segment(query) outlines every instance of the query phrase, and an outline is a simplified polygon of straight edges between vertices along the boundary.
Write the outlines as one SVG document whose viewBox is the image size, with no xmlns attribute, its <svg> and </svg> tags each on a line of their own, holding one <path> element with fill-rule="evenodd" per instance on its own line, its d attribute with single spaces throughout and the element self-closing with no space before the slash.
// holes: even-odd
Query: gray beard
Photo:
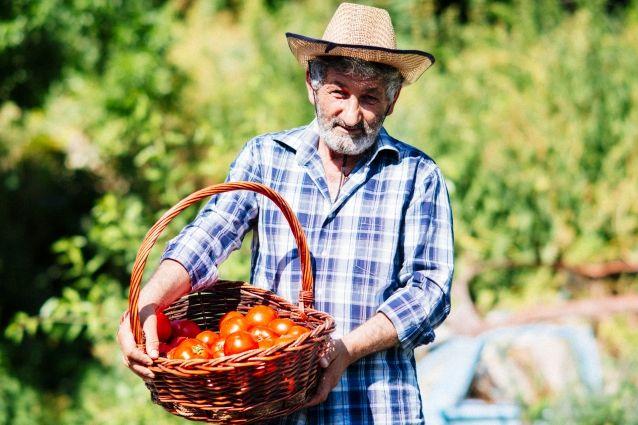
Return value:
<svg viewBox="0 0 638 425">
<path fill-rule="evenodd" d="M 328 118 L 318 106 L 317 108 L 317 118 L 320 138 L 328 147 L 333 152 L 344 155 L 359 155 L 375 144 L 377 136 L 382 126 L 385 116 L 372 126 L 369 126 L 364 120 L 361 124 L 362 134 L 353 137 L 348 134 L 337 133 L 335 126 L 340 125 L 346 126 L 342 121 L 337 118 Z"/>
</svg>

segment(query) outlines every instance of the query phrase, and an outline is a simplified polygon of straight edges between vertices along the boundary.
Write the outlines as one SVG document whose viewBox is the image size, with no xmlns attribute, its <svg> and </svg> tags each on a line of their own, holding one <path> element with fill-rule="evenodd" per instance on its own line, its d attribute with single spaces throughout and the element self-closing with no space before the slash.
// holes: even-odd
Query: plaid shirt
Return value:
<svg viewBox="0 0 638 425">
<path fill-rule="evenodd" d="M 305 231 L 314 262 L 315 308 L 333 315 L 336 322 L 334 338 L 338 338 L 362 324 L 378 312 L 385 314 L 395 326 L 401 343 L 396 347 L 364 357 L 350 366 L 324 403 L 283 419 L 282 423 L 341 424 L 422 424 L 421 403 L 415 368 L 413 348 L 434 340 L 434 328 L 444 320 L 450 309 L 450 289 L 453 267 L 453 238 L 451 210 L 443 176 L 433 160 L 417 149 L 392 138 L 382 128 L 375 146 L 355 168 L 345 182 L 336 201 L 331 200 L 321 160 L 316 149 L 318 138 L 317 123 L 313 121 L 310 125 L 284 132 L 260 136 L 248 142 L 231 166 L 227 181 L 252 181 L 262 183 L 276 190 L 288 201 Z M 217 266 L 239 247 L 245 234 L 254 228 L 251 282 L 296 302 L 300 283 L 300 265 L 293 236 L 283 216 L 272 202 L 263 196 L 247 191 L 236 191 L 213 197 L 194 221 L 169 243 L 163 257 L 179 261 L 189 272 L 194 290 L 203 290 L 217 279 Z"/>
</svg>

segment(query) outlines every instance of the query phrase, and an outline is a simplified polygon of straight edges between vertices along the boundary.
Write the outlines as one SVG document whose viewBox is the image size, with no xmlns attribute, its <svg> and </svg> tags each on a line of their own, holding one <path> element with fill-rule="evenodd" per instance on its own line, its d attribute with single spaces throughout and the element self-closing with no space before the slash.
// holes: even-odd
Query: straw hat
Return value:
<svg viewBox="0 0 638 425">
<path fill-rule="evenodd" d="M 308 61 L 318 56 L 343 56 L 360 58 L 367 61 L 383 63 L 397 68 L 404 78 L 406 84 L 412 83 L 418 79 L 420 75 L 434 63 L 434 57 L 427 52 L 416 50 L 397 50 L 394 29 L 388 12 L 383 9 L 349 3 L 342 3 L 336 11 L 328 25 L 321 39 L 317 39 L 293 33 L 286 33 L 287 41 L 292 52 L 300 64 L 307 69 Z"/>
</svg>

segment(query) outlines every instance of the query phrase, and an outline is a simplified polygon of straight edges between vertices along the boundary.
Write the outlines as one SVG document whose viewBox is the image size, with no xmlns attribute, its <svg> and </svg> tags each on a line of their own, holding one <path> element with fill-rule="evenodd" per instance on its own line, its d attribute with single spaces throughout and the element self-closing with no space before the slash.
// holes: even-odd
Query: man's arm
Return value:
<svg viewBox="0 0 638 425">
<path fill-rule="evenodd" d="M 332 341 L 327 353 L 320 360 L 320 365 L 325 369 L 323 373 L 315 396 L 307 403 L 307 407 L 324 402 L 331 390 L 335 387 L 348 366 L 361 358 L 373 353 L 393 347 L 399 343 L 397 332 L 391 321 L 383 313 L 378 313 L 360 326 L 340 339 Z"/>
<path fill-rule="evenodd" d="M 206 289 L 218 280 L 218 266 L 235 250 L 240 248 L 244 236 L 255 224 L 258 214 L 258 200 L 255 192 L 244 190 L 236 190 L 214 196 L 199 213 L 195 220 L 185 227 L 178 236 L 169 241 L 162 257 L 163 260 L 170 259 L 182 264 L 190 276 L 192 291 L 201 291 Z M 226 182 L 243 181 L 262 183 L 258 147 L 259 137 L 248 142 L 231 165 Z"/>
<path fill-rule="evenodd" d="M 384 314 L 394 325 L 402 348 L 408 350 L 433 341 L 435 336 L 434 331 L 448 315 L 450 310 L 450 294 L 453 271 L 453 259 L 454 255 L 452 214 L 445 181 L 438 167 L 432 168 L 431 164 L 422 167 L 417 175 L 417 182 L 414 195 L 406 210 L 403 240 L 403 263 L 399 276 L 400 285 L 379 307 L 376 311 Z"/>
<path fill-rule="evenodd" d="M 453 242 L 452 219 L 447 190 L 439 169 L 433 169 L 421 180 L 406 212 L 404 236 L 404 262 L 401 274 L 403 284 L 377 309 L 377 313 L 369 320 L 339 340 L 335 340 L 320 364 L 325 369 L 315 397 L 309 402 L 308 407 L 325 401 L 329 393 L 336 385 L 348 366 L 362 357 L 400 344 L 406 350 L 432 341 L 434 337 L 434 328 L 442 322 L 449 312 L 449 296 L 453 267 Z"/>
</svg>

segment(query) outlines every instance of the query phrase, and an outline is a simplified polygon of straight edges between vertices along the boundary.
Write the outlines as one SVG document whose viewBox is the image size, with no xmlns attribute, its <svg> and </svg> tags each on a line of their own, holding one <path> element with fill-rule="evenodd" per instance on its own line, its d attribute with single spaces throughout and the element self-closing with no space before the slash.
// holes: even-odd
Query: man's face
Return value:
<svg viewBox="0 0 638 425">
<path fill-rule="evenodd" d="M 356 155 L 363 152 L 373 145 L 386 116 L 392 112 L 396 99 L 387 99 L 386 88 L 381 80 L 364 80 L 344 75 L 332 69 L 328 69 L 324 85 L 315 91 L 307 78 L 309 100 L 316 105 L 320 137 L 333 152 L 349 155 Z"/>
</svg>

